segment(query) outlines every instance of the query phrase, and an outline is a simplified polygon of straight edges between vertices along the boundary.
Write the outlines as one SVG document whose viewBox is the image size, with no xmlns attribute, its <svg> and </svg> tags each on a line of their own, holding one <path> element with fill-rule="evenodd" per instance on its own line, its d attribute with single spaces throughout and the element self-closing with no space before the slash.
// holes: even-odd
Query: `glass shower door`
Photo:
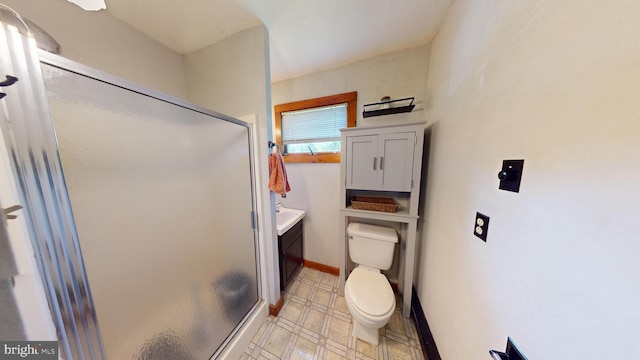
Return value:
<svg viewBox="0 0 640 360">
<path fill-rule="evenodd" d="M 259 300 L 256 240 L 253 224 L 254 206 L 249 125 L 206 111 L 140 93 L 55 66 L 43 64 L 42 68 L 83 261 L 88 278 L 104 348 L 108 359 L 207 359 L 214 354 Z"/>
</svg>

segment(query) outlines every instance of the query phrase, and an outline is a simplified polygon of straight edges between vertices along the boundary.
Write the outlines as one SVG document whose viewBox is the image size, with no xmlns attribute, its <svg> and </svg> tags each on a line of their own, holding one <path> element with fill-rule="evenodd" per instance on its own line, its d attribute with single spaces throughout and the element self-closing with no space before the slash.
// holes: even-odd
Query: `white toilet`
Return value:
<svg viewBox="0 0 640 360">
<path fill-rule="evenodd" d="M 393 291 L 387 279 L 379 270 L 389 270 L 392 264 L 395 245 L 398 240 L 396 231 L 391 228 L 354 222 L 349 224 L 347 230 L 349 245 L 349 255 L 351 259 L 357 266 L 351 273 L 346 281 L 344 295 L 347 306 L 354 320 L 354 336 L 374 345 L 379 345 L 379 337 L 378 330 L 387 324 L 395 309 L 396 302 Z"/>
</svg>

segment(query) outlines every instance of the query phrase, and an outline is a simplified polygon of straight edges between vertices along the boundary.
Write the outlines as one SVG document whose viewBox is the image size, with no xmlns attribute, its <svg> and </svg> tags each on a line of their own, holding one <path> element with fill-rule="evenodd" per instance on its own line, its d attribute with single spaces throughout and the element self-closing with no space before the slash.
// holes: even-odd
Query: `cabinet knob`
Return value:
<svg viewBox="0 0 640 360">
<path fill-rule="evenodd" d="M 377 162 L 377 157 L 374 157 L 373 166 L 373 170 L 376 170 Z"/>
</svg>

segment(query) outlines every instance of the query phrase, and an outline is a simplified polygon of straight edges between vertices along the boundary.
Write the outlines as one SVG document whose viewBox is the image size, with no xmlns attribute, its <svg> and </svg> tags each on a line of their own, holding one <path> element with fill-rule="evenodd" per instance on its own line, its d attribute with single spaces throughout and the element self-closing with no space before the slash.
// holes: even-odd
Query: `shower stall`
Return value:
<svg viewBox="0 0 640 360">
<path fill-rule="evenodd" d="M 253 160 L 252 125 L 149 90 L 51 54 L 36 50 L 35 41 L 13 26 L 0 26 L 0 73 L 18 78 L 15 83 L 2 88 L 0 127 L 6 143 L 28 224 L 32 245 L 58 335 L 61 352 L 66 359 L 204 359 L 217 356 L 261 302 L 261 292 Z"/>
</svg>

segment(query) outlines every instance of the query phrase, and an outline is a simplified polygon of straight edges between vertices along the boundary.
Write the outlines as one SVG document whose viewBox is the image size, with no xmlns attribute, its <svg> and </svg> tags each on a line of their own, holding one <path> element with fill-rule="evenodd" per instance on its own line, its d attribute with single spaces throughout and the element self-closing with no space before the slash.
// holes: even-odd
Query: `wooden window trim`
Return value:
<svg viewBox="0 0 640 360">
<path fill-rule="evenodd" d="M 282 138 L 282 113 L 284 112 L 301 110 L 318 107 L 347 103 L 347 127 L 356 127 L 357 101 L 357 91 L 345 93 L 317 98 L 277 105 L 274 107 L 276 130 L 276 142 L 283 151 L 284 149 Z M 295 154 L 283 155 L 285 162 L 290 163 L 340 163 L 340 153 L 320 153 L 315 155 L 307 154 Z"/>
</svg>

